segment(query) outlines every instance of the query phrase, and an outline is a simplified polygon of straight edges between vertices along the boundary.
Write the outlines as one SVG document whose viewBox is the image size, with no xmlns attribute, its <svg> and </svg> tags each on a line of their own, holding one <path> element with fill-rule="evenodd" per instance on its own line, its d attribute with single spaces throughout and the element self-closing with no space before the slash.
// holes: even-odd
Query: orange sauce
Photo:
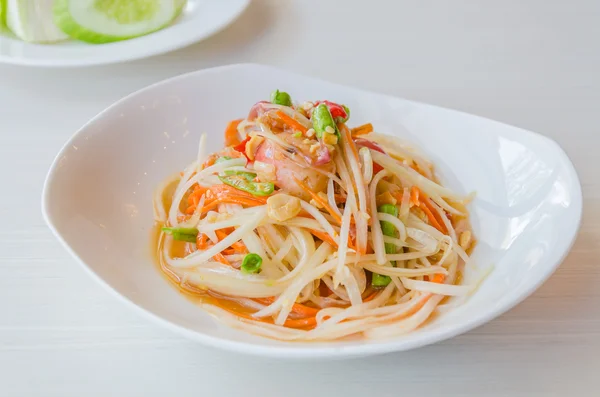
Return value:
<svg viewBox="0 0 600 397">
<path fill-rule="evenodd" d="M 236 298 L 220 294 L 214 291 L 196 286 L 185 282 L 163 262 L 161 253 L 163 248 L 161 241 L 161 232 L 162 224 L 156 223 L 152 230 L 151 243 L 154 261 L 159 270 L 167 280 L 171 284 L 183 295 L 194 303 L 199 304 L 204 303 L 213 305 L 218 307 L 240 317 L 247 318 L 257 311 L 236 301 Z M 172 257 L 184 257 L 189 254 L 188 243 L 174 241 L 170 253 Z M 273 318 L 264 318 L 256 321 L 264 321 L 269 323 L 273 323 Z M 291 312 L 290 319 L 292 320 L 299 317 Z M 307 306 L 312 306 L 309 302 Z M 303 330 L 303 327 L 298 328 Z"/>
<path fill-rule="evenodd" d="M 151 239 L 152 255 L 156 266 L 170 284 L 177 288 L 180 293 L 195 303 L 206 303 L 218 306 L 226 310 L 248 314 L 254 313 L 253 311 L 238 303 L 207 289 L 203 289 L 185 282 L 163 262 L 161 252 L 163 248 L 160 240 L 162 224 L 156 223 L 152 229 Z M 185 257 L 189 252 L 185 242 L 179 242 L 175 241 L 172 246 L 171 253 L 172 257 Z"/>
</svg>

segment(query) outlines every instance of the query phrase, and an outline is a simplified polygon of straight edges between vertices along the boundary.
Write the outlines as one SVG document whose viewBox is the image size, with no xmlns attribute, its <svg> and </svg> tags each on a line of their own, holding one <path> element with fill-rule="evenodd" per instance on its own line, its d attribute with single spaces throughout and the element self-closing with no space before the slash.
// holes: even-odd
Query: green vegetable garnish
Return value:
<svg viewBox="0 0 600 397">
<path fill-rule="evenodd" d="M 241 269 L 242 272 L 248 274 L 252 274 L 260 272 L 261 266 L 263 261 L 260 255 L 253 253 L 248 253 L 244 258 L 242 262 Z"/>
<path fill-rule="evenodd" d="M 249 181 L 252 181 L 255 177 L 256 179 L 257 174 L 249 172 L 241 171 L 230 170 L 226 170 L 225 169 L 224 174 L 228 176 L 241 176 L 245 178 Z M 233 158 L 229 156 L 223 156 L 218 158 L 215 162 L 215 164 L 217 164 L 228 160 L 232 160 Z"/>
<path fill-rule="evenodd" d="M 350 116 L 350 109 L 345 105 L 341 105 L 345 111 L 347 116 L 346 118 L 341 120 L 340 122 L 344 123 L 347 122 Z"/>
<path fill-rule="evenodd" d="M 216 161 L 215 159 L 215 164 L 223 162 L 228 160 L 232 160 L 233 159 L 229 156 L 221 156 L 223 157 L 219 157 Z"/>
<path fill-rule="evenodd" d="M 392 223 L 385 221 L 380 221 L 382 231 L 385 236 L 396 237 L 396 227 Z M 397 206 L 392 204 L 384 204 L 378 208 L 378 212 L 389 214 L 395 217 L 398 217 L 399 213 Z M 396 247 L 394 244 L 389 243 L 385 243 L 385 247 L 386 253 L 395 253 Z"/>
<path fill-rule="evenodd" d="M 166 227 L 162 227 L 162 231 L 169 235 L 173 236 L 174 240 L 179 241 L 192 242 L 196 242 L 198 231 L 196 228 L 186 228 Z"/>
<path fill-rule="evenodd" d="M 243 171 L 226 170 L 225 169 L 224 174 L 228 176 L 241 176 L 245 178 L 249 181 L 253 181 L 257 176 L 257 174 L 255 173 Z"/>
<path fill-rule="evenodd" d="M 302 136 L 302 132 L 298 131 L 296 131 L 293 135 L 293 137 L 297 138 L 301 138 Z"/>
<path fill-rule="evenodd" d="M 389 276 L 383 275 L 377 273 L 373 273 L 372 276 L 372 281 L 371 283 L 373 287 L 384 287 L 388 285 L 391 281 L 391 279 Z"/>
<path fill-rule="evenodd" d="M 311 118 L 313 125 L 317 138 L 321 138 L 325 132 L 327 127 L 330 127 L 337 131 L 336 125 L 330 112 L 326 104 L 319 104 L 313 111 Z"/>
<path fill-rule="evenodd" d="M 372 286 L 378 287 L 382 287 L 387 286 L 391 281 L 391 277 L 374 273 L 373 272 L 372 279 Z M 392 223 L 385 221 L 381 221 L 380 223 L 383 235 L 393 237 L 397 237 L 397 232 L 396 228 Z M 399 213 L 397 206 L 390 204 L 384 204 L 378 208 L 378 212 L 382 213 L 386 213 L 391 215 L 397 218 Z M 396 245 L 389 243 L 385 243 L 385 250 L 386 254 L 396 254 Z M 392 262 L 392 266 L 396 266 L 396 262 Z"/>
<path fill-rule="evenodd" d="M 219 179 L 224 183 L 235 188 L 249 193 L 256 196 L 267 196 L 273 193 L 274 189 L 274 184 L 270 182 L 253 182 L 247 179 L 246 177 L 238 175 L 232 175 L 228 176 L 219 176 Z"/>
<path fill-rule="evenodd" d="M 275 90 L 271 95 L 271 102 L 274 104 L 285 106 L 291 106 L 292 104 L 291 98 L 289 94 L 286 92 Z"/>
</svg>

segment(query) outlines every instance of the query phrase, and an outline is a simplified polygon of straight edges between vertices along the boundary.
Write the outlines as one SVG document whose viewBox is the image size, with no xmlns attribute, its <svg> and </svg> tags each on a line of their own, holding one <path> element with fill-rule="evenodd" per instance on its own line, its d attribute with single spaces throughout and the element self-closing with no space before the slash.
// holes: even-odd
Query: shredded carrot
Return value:
<svg viewBox="0 0 600 397">
<path fill-rule="evenodd" d="M 233 247 L 237 254 L 245 254 L 249 253 L 249 252 L 246 246 L 242 243 L 238 242 L 239 243 L 235 243 Z M 239 244 L 241 245 L 238 249 L 237 244 Z"/>
<path fill-rule="evenodd" d="M 304 134 L 308 131 L 308 128 L 307 128 L 299 122 L 282 111 L 280 110 L 276 112 L 276 113 L 283 122 L 294 130 L 299 131 Z"/>
<path fill-rule="evenodd" d="M 227 228 L 216 230 L 215 233 L 220 242 L 222 240 L 225 238 L 235 230 L 233 227 L 229 227 L 231 228 Z M 232 247 L 235 253 L 247 253 L 248 251 L 246 247 L 242 242 L 239 241 L 235 242 L 230 246 Z"/>
<path fill-rule="evenodd" d="M 208 238 L 206 234 L 202 233 L 201 232 L 198 236 L 197 241 L 197 248 L 200 249 L 204 250 L 205 249 L 208 247 Z"/>
<path fill-rule="evenodd" d="M 207 159 L 202 165 L 201 169 L 204 169 L 215 164 L 216 160 L 220 157 L 219 156 L 215 154 L 211 154 Z"/>
<path fill-rule="evenodd" d="M 228 227 L 230 228 L 226 228 L 215 230 L 215 234 L 216 234 L 219 241 L 225 238 L 234 231 L 234 228 L 232 227 Z"/>
<path fill-rule="evenodd" d="M 371 133 L 373 130 L 373 125 L 370 123 L 368 123 L 363 125 L 356 127 L 351 130 L 351 134 L 352 136 L 356 136 L 365 135 Z"/>
<path fill-rule="evenodd" d="M 246 247 L 243 243 L 238 241 L 234 243 L 230 246 L 234 249 L 236 253 L 248 253 L 248 249 Z"/>
<path fill-rule="evenodd" d="M 300 319 L 288 319 L 284 322 L 284 326 L 290 328 L 309 328 L 307 327 L 313 328 L 315 327 L 317 323 L 316 321 L 316 317 L 312 316 L 314 317 L 308 317 Z"/>
<path fill-rule="evenodd" d="M 357 162 L 359 159 L 358 150 L 351 136 L 351 132 L 350 131 L 346 126 L 345 124 L 338 124 L 338 127 L 344 136 L 343 138 L 347 141 L 354 156 Z M 355 189 L 356 191 L 356 186 Z"/>
<path fill-rule="evenodd" d="M 336 242 L 325 232 L 320 231 L 312 229 L 309 229 L 310 233 L 321 240 L 328 243 L 334 247 L 338 246 Z"/>
<path fill-rule="evenodd" d="M 441 232 L 444 233 L 444 229 L 438 222 L 434 215 L 430 209 L 425 203 L 426 202 L 421 202 L 419 208 L 425 212 L 431 225 Z"/>
<path fill-rule="evenodd" d="M 215 233 L 217 236 L 219 240 L 223 240 L 225 238 L 235 230 L 233 227 L 232 228 L 228 228 L 216 230 Z M 236 251 L 247 251 L 246 246 L 242 243 L 238 241 L 234 243 L 230 246 Z"/>
<path fill-rule="evenodd" d="M 233 120 L 229 122 L 225 130 L 225 146 L 229 147 L 230 146 L 234 146 L 240 144 L 240 139 L 237 128 L 240 123 L 243 119 Z"/>
<path fill-rule="evenodd" d="M 289 319 L 284 322 L 284 326 L 290 328 L 296 328 L 311 329 L 316 326 L 316 317 L 306 317 L 308 318 L 296 319 Z M 224 310 L 238 317 L 250 320 L 272 324 L 274 323 L 273 318 L 258 318 L 254 317 L 250 314 L 243 312 L 236 311 L 235 309 L 225 306 L 219 306 Z"/>
<path fill-rule="evenodd" d="M 378 291 L 374 291 L 374 292 L 370 294 L 367 298 L 363 299 L 363 303 L 368 302 L 372 300 L 379 295 L 379 293 Z"/>
<path fill-rule="evenodd" d="M 196 205 L 200 202 L 201 197 L 207 190 L 206 188 L 198 185 L 195 185 L 193 192 L 188 196 L 188 205 Z"/>
<path fill-rule="evenodd" d="M 432 202 L 429 198 L 425 196 L 421 204 L 421 208 L 424 210 L 432 224 L 441 232 L 448 235 L 448 231 L 441 217 L 437 211 L 433 206 Z M 439 226 L 435 226 L 436 223 Z M 424 209 L 427 208 L 427 210 Z"/>
<path fill-rule="evenodd" d="M 341 216 L 336 212 L 333 209 L 326 200 L 321 197 L 316 193 L 311 190 L 306 184 L 294 176 L 293 177 L 294 181 L 306 192 L 320 205 L 327 210 L 332 217 L 341 225 L 342 222 Z"/>
<path fill-rule="evenodd" d="M 444 282 L 445 280 L 445 275 L 441 273 L 438 273 L 434 275 L 431 281 L 435 283 L 440 283 L 440 284 Z"/>
<path fill-rule="evenodd" d="M 234 246 L 237 246 L 238 249 L 246 249 L 245 245 L 239 242 L 235 242 L 237 243 L 232 244 L 231 252 L 227 250 L 223 250 L 223 251 L 213 256 L 213 260 L 214 259 L 219 262 L 228 265 L 232 265 L 223 254 L 224 253 L 229 254 L 236 253 Z M 196 244 L 198 249 L 205 249 L 209 247 L 208 239 L 207 235 L 203 233 L 199 233 Z M 228 228 L 224 229 L 216 230 L 215 233 L 220 241 L 229 235 L 235 228 Z"/>
<path fill-rule="evenodd" d="M 402 201 L 403 196 L 403 192 L 399 191 L 396 192 L 392 194 L 394 198 L 396 198 L 398 204 L 400 204 Z"/>
<path fill-rule="evenodd" d="M 202 213 L 213 209 L 217 207 L 221 203 L 225 203 L 245 205 L 249 207 L 264 205 L 266 202 L 266 200 L 256 200 L 250 199 L 243 197 L 237 197 L 233 196 L 231 197 L 220 197 L 210 202 L 205 204 L 202 210 Z M 193 205 L 188 207 L 186 211 L 189 214 L 194 212 L 197 206 Z"/>
<path fill-rule="evenodd" d="M 226 265 L 230 265 L 229 261 L 226 259 L 222 253 L 219 253 L 213 256 L 213 258 L 219 262 Z"/>
<path fill-rule="evenodd" d="M 329 243 L 332 247 L 338 247 L 338 244 L 332 239 L 330 235 L 325 232 L 317 230 L 311 229 L 309 229 L 309 232 L 314 236 L 325 242 Z M 348 238 L 348 248 L 350 248 L 356 250 L 356 246 L 350 238 Z"/>
<path fill-rule="evenodd" d="M 410 201 L 416 206 L 420 206 L 420 202 L 419 198 L 420 194 L 420 189 L 416 186 L 412 186 L 410 192 Z"/>
<path fill-rule="evenodd" d="M 211 198 L 205 202 L 202 212 L 203 213 L 217 207 L 221 203 L 230 203 L 244 205 L 251 207 L 266 204 L 266 197 L 255 196 L 249 193 L 241 191 L 232 187 L 222 184 L 224 185 L 216 185 L 209 188 L 205 191 L 207 198 Z M 186 214 L 191 214 L 195 211 L 197 204 L 192 203 L 186 210 Z"/>
<path fill-rule="evenodd" d="M 413 162 L 410 166 L 410 168 L 411 168 L 415 171 L 422 175 L 423 175 L 423 173 L 420 169 L 417 164 Z"/>
<path fill-rule="evenodd" d="M 187 214 L 193 214 L 195 211 L 197 207 L 197 205 L 195 204 L 189 205 L 185 212 Z"/>
<path fill-rule="evenodd" d="M 311 307 L 298 303 L 294 303 L 292 306 L 292 313 L 306 317 L 314 316 L 318 313 L 319 309 Z M 255 298 L 254 300 L 265 305 L 269 305 L 273 303 L 276 299 L 276 297 L 269 297 L 265 298 Z"/>
<path fill-rule="evenodd" d="M 233 197 L 221 197 L 215 200 L 209 207 L 211 209 L 215 207 L 220 203 L 225 203 L 245 205 L 250 207 L 262 205 L 266 204 L 266 200 L 257 200 L 241 197 L 231 196 Z M 205 207 L 205 211 L 209 209 Z"/>
<path fill-rule="evenodd" d="M 359 255 L 365 255 L 368 253 L 369 249 L 368 245 L 361 249 L 356 246 L 356 241 L 355 241 L 351 244 L 355 247 L 357 247 L 355 249 Z M 350 247 L 350 244 L 349 245 Z"/>
<path fill-rule="evenodd" d="M 447 234 L 447 230 L 444 224 L 439 215 L 436 217 L 437 212 L 432 205 L 430 200 L 427 195 L 423 194 L 417 186 L 412 186 L 410 193 L 410 200 L 413 204 L 421 209 L 427 216 L 430 224 L 442 233 Z M 401 200 L 401 195 L 397 194 L 397 198 Z"/>
</svg>

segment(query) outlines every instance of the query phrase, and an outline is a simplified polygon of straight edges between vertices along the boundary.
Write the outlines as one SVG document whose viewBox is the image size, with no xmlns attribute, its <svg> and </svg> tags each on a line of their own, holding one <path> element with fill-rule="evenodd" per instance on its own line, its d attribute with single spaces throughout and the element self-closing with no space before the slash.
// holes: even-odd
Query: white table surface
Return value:
<svg viewBox="0 0 600 397">
<path fill-rule="evenodd" d="M 600 365 L 600 211 L 599 155 L 600 63 L 600 4 L 597 0 L 562 2 L 522 0 L 488 1 L 391 1 L 302 1 L 256 0 L 244 15 L 228 29 L 202 43 L 171 54 L 122 65 L 72 70 L 45 70 L 0 65 L 0 335 L 0 396 L 159 396 L 170 395 L 243 396 L 400 396 L 500 396 L 598 396 Z M 285 362 L 235 355 L 199 345 L 141 318 L 94 283 L 58 244 L 45 225 L 40 214 L 40 193 L 47 168 L 64 141 L 85 121 L 122 96 L 156 81 L 200 68 L 239 62 L 254 62 L 270 64 L 335 81 L 474 113 L 545 134 L 559 142 L 573 159 L 584 189 L 584 217 L 581 233 L 570 255 L 552 278 L 530 298 L 493 322 L 449 341 L 405 353 L 339 362 Z"/>
</svg>

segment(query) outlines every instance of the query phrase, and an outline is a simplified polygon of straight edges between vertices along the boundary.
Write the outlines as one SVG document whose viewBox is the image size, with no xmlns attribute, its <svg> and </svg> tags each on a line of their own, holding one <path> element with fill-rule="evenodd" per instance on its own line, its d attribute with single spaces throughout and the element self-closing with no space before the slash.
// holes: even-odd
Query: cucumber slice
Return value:
<svg viewBox="0 0 600 397">
<path fill-rule="evenodd" d="M 53 16 L 53 8 L 54 0 L 1 0 L 6 20 L 7 27 L 19 38 L 23 41 L 45 43 L 54 42 L 64 40 L 69 37 L 54 25 Z"/>
<path fill-rule="evenodd" d="M 54 8 L 54 18 L 56 25 L 73 38 L 96 44 L 112 42 L 138 37 L 160 30 L 170 24 L 178 15 L 182 9 L 181 0 L 56 0 Z"/>
<path fill-rule="evenodd" d="M 6 17 L 5 19 L 6 13 L 6 9 L 5 0 L 0 0 L 0 31 L 2 31 L 6 23 Z"/>
<path fill-rule="evenodd" d="M 187 0 L 175 0 L 175 2 L 177 10 L 178 15 L 182 12 L 184 7 L 186 6 L 187 2 Z"/>
</svg>

